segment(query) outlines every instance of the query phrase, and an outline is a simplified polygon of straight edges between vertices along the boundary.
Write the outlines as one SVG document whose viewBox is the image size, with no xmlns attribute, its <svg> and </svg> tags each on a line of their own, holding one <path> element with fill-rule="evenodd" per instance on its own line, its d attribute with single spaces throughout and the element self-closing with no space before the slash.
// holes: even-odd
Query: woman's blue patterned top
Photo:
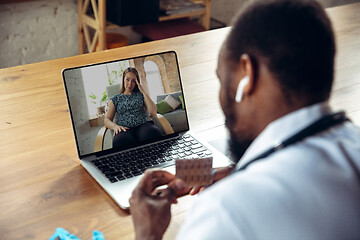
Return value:
<svg viewBox="0 0 360 240">
<path fill-rule="evenodd" d="M 138 126 L 147 122 L 148 121 L 147 114 L 144 103 L 144 98 L 143 94 L 139 91 L 140 92 L 134 92 L 130 95 L 126 95 L 122 93 L 118 94 L 111 98 L 115 107 L 116 113 L 118 118 L 117 123 L 120 126 L 128 127 L 130 128 Z"/>
</svg>

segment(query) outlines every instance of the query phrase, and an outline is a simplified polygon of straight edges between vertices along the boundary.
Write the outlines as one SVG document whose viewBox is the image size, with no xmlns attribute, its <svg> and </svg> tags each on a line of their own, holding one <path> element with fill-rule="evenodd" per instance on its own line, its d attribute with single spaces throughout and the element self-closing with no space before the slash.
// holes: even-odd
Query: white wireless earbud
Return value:
<svg viewBox="0 0 360 240">
<path fill-rule="evenodd" d="M 237 90 L 235 100 L 236 102 L 240 102 L 242 100 L 243 94 L 244 89 L 246 85 L 247 85 L 249 81 L 249 77 L 247 76 L 246 76 L 240 80 Z"/>
</svg>

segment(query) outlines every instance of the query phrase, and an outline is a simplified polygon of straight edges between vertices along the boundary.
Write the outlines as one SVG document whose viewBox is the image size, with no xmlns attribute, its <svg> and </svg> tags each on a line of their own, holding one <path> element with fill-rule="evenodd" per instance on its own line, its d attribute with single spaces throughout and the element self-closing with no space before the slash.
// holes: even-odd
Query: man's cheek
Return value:
<svg viewBox="0 0 360 240">
<path fill-rule="evenodd" d="M 223 95 L 223 91 L 224 90 L 220 89 L 219 94 L 219 101 L 222 109 L 223 111 L 223 97 L 224 93 Z"/>
<path fill-rule="evenodd" d="M 221 90 L 219 95 L 219 99 L 222 110 L 223 111 L 225 115 L 229 112 L 229 101 L 228 101 L 226 92 L 223 91 L 225 90 Z"/>
</svg>

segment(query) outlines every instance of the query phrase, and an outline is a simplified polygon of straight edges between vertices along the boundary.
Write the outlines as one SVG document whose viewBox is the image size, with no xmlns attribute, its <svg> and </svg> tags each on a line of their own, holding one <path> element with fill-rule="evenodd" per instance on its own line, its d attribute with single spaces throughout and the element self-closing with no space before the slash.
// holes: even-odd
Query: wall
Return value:
<svg viewBox="0 0 360 240">
<path fill-rule="evenodd" d="M 176 59 L 173 54 L 161 54 L 163 55 L 158 55 L 162 57 L 162 58 L 166 67 L 167 76 L 168 78 L 169 90 L 164 93 L 169 93 L 179 91 L 181 90 L 179 75 L 178 71 L 179 71 L 177 66 Z"/>
<path fill-rule="evenodd" d="M 13 66 L 60 58 L 71 56 L 78 54 L 77 29 L 77 0 L 39 0 L 35 1 L 0 4 L 0 68 Z M 212 0 L 212 17 L 222 21 L 229 25 L 233 16 L 248 0 Z M 123 28 L 111 30 L 113 32 L 121 33 L 127 36 L 131 45 L 140 41 L 140 36 L 133 32 L 129 26 Z M 319 0 L 327 7 L 356 2 L 360 0 Z"/>
<path fill-rule="evenodd" d="M 34 1 L 9 3 L 5 4 L 0 2 L 0 67 L 1 68 L 49 60 L 77 55 L 78 51 L 77 20 L 77 0 L 36 0 Z M 131 44 L 140 42 L 141 36 L 131 31 L 131 27 L 122 27 L 122 28 L 109 31 L 114 32 L 121 33 L 129 37 L 129 43 Z"/>
<path fill-rule="evenodd" d="M 80 69 L 76 69 L 74 70 L 70 70 L 65 72 L 67 89 L 69 92 L 69 98 L 71 103 L 77 103 L 71 105 L 71 109 L 73 114 L 74 125 L 77 130 L 77 139 L 79 144 L 80 154 L 88 154 L 93 152 L 96 136 L 98 132 L 102 126 L 96 127 L 90 127 L 88 107 L 86 101 L 87 97 L 84 90 L 83 82 L 83 78 Z M 105 139 L 104 149 L 108 149 L 112 147 L 111 134 L 110 132 Z"/>
<path fill-rule="evenodd" d="M 149 60 L 153 61 L 158 65 L 159 69 L 162 79 L 165 93 L 169 93 L 176 92 L 181 90 L 180 83 L 178 75 L 178 70 L 176 60 L 173 54 L 166 53 L 164 54 L 154 55 L 149 57 L 143 58 L 138 58 L 130 61 L 130 65 L 138 70 L 142 84 L 145 90 L 148 91 L 148 84 L 146 80 L 146 76 L 144 68 L 144 61 Z"/>
<path fill-rule="evenodd" d="M 77 27 L 75 23 L 77 22 L 77 13 L 76 0 L 51 0 L 47 1 L 42 1 L 24 2 L 8 4 L 0 4 L 0 27 L 1 31 L 0 40 L 0 68 L 36 62 L 69 56 L 77 54 Z"/>
<path fill-rule="evenodd" d="M 211 15 L 212 17 L 225 23 L 228 25 L 230 25 L 232 19 L 237 12 L 247 3 L 252 0 L 213 0 L 212 3 Z M 325 7 L 330 7 L 347 4 L 357 2 L 359 2 L 359 0 L 319 0 L 323 5 Z"/>
</svg>

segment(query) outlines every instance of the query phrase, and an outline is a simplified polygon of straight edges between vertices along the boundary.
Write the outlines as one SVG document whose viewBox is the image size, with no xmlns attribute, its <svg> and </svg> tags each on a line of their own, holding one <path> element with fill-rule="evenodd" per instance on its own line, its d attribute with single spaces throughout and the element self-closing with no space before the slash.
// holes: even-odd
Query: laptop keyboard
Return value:
<svg viewBox="0 0 360 240">
<path fill-rule="evenodd" d="M 100 158 L 91 162 L 112 182 L 112 183 L 136 176 L 141 175 L 147 168 L 156 167 L 161 167 L 161 168 L 174 165 L 176 159 L 187 158 L 193 158 L 206 157 L 212 155 L 212 153 L 200 143 L 191 136 L 189 135 L 185 135 L 178 139 L 171 139 L 131 150 Z"/>
</svg>

